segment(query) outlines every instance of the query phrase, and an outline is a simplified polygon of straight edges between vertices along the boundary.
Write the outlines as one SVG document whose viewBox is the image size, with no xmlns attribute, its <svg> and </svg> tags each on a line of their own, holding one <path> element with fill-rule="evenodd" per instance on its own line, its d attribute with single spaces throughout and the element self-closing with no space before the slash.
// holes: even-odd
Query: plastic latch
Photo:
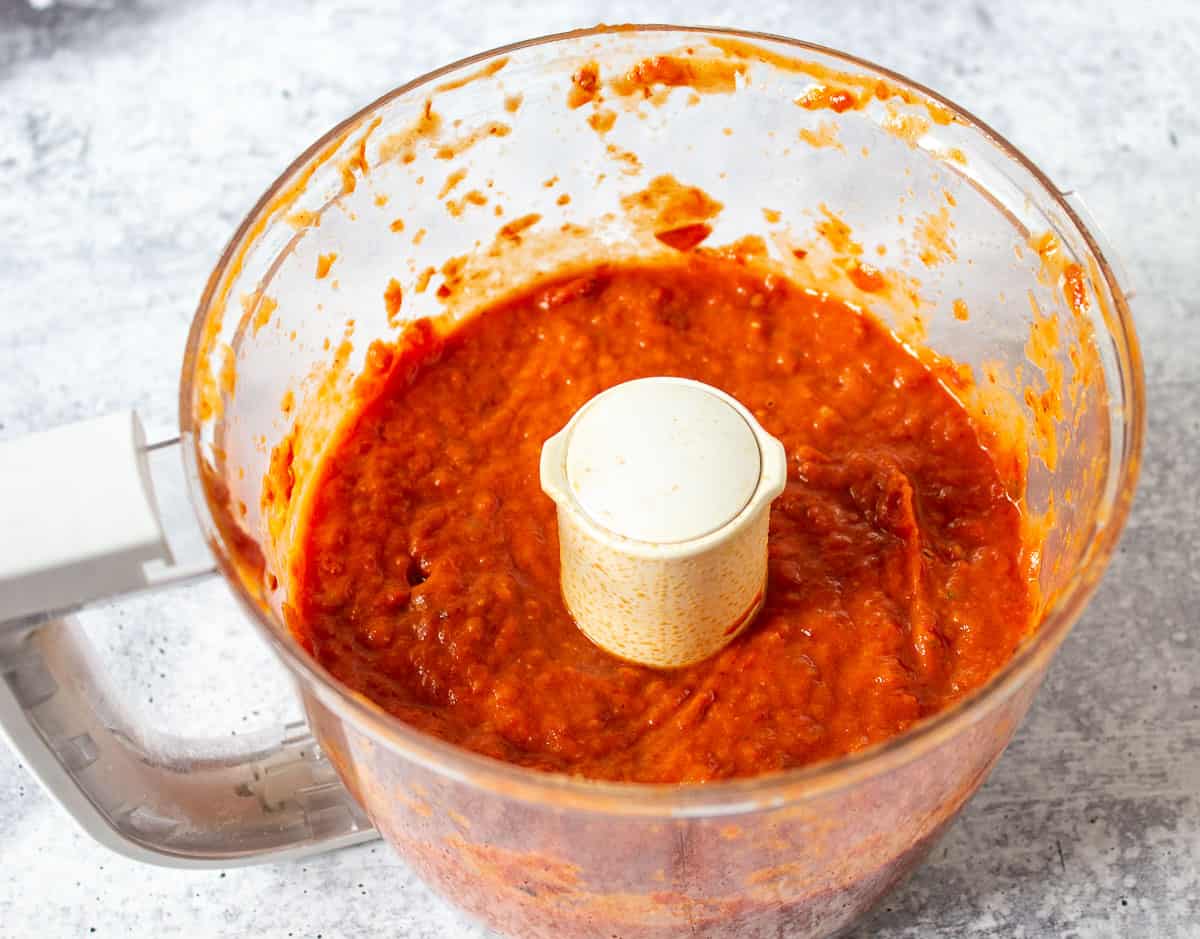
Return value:
<svg viewBox="0 0 1200 939">
<path fill-rule="evenodd" d="M 135 413 L 125 412 L 0 443 L 0 625 L 44 613 L 69 611 L 91 601 L 148 585 L 145 564 L 172 559 L 159 519 L 146 457 L 144 431 Z"/>
</svg>

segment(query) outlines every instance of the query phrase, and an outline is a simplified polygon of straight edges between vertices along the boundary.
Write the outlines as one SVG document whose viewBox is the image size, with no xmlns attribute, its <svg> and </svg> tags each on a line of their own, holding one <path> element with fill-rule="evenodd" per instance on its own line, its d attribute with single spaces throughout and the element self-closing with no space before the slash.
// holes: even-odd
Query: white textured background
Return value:
<svg viewBox="0 0 1200 939">
<path fill-rule="evenodd" d="M 465 54 L 517 39 L 603 21 L 720 23 L 793 35 L 857 52 L 932 85 L 990 122 L 1033 156 L 1059 185 L 1080 190 L 1134 276 L 1150 397 L 1150 435 L 1140 495 L 1120 553 L 1094 602 L 1063 649 L 1032 715 L 1000 766 L 922 870 L 857 931 L 858 937 L 1200 936 L 1200 512 L 1195 499 L 1200 446 L 1200 127 L 1194 95 L 1200 80 L 1200 6 L 1192 2 L 922 2 L 598 3 L 408 2 L 314 3 L 0 0 L 0 439 L 133 405 L 153 433 L 171 433 L 181 344 L 207 272 L 241 215 L 291 158 L 328 127 L 391 87 Z M 377 844 L 294 865 L 196 873 L 142 867 L 110 855 L 78 833 L 0 747 L 0 936 L 485 936 L 428 893 L 388 849 Z M 222 586 L 213 584 L 90 614 L 84 620 L 136 707 L 170 730 L 197 733 L 252 729 L 293 714 L 279 668 L 246 632 Z"/>
</svg>

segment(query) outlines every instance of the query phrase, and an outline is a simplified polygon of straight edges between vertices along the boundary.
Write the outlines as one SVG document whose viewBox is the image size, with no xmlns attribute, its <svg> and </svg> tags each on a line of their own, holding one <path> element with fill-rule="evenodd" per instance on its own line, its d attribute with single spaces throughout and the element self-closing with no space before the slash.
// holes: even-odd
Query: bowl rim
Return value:
<svg viewBox="0 0 1200 939">
<path fill-rule="evenodd" d="M 1119 284 L 1114 261 L 1106 256 L 1100 239 L 1046 174 L 999 132 L 938 92 L 874 62 L 819 44 L 770 33 L 722 27 L 682 26 L 655 23 L 589 27 L 550 34 L 499 46 L 449 63 L 390 90 L 334 126 L 294 159 L 264 192 L 231 236 L 207 281 L 189 331 L 181 373 L 179 407 L 182 447 L 191 500 L 221 571 L 252 622 L 287 667 L 324 706 L 389 749 L 442 776 L 518 800 L 620 816 L 719 817 L 784 806 L 839 791 L 909 763 L 952 738 L 1016 693 L 1030 678 L 1039 679 L 1095 591 L 1125 526 L 1136 487 L 1145 428 L 1145 390 L 1141 357 L 1126 290 Z M 335 139 L 393 100 L 479 63 L 528 48 L 590 37 L 630 33 L 681 33 L 783 44 L 797 51 L 827 57 L 858 70 L 866 70 L 913 91 L 946 108 L 1033 177 L 1085 243 L 1096 263 L 1116 315 L 1107 320 L 1109 338 L 1115 343 L 1126 431 L 1118 464 L 1118 484 L 1106 514 L 1102 512 L 1088 551 L 1069 580 L 1047 607 L 1036 630 L 986 683 L 949 707 L 922 720 L 903 733 L 846 756 L 795 769 L 703 784 L 663 784 L 604 781 L 523 767 L 470 751 L 413 728 L 361 695 L 346 689 L 288 635 L 284 640 L 268 612 L 247 587 L 220 538 L 210 494 L 202 483 L 199 423 L 194 412 L 193 380 L 210 308 L 236 252 L 261 215 L 294 176 Z"/>
</svg>

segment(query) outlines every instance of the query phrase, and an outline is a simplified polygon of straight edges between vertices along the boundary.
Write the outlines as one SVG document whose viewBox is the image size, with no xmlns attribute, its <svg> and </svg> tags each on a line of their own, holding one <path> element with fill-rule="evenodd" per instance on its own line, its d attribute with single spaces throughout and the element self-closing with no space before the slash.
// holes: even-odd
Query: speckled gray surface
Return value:
<svg viewBox="0 0 1200 939">
<path fill-rule="evenodd" d="M 855 51 L 933 85 L 985 118 L 1030 153 L 1059 184 L 1080 189 L 1134 276 L 1151 409 L 1143 483 L 1125 540 L 1104 584 L 1056 662 L 1033 713 L 994 774 L 921 871 L 858 930 L 858 937 L 1200 936 L 1200 515 L 1193 488 L 1200 455 L 1200 121 L 1192 98 L 1200 73 L 1200 8 L 1187 0 L 1151 3 L 781 3 L 469 3 L 161 3 L 0 0 L 0 439 L 133 405 L 155 433 L 172 429 L 179 350 L 209 266 L 244 211 L 290 158 L 333 123 L 390 87 L 467 53 L 526 36 L 602 21 L 708 22 L 791 34 Z M 186 872 L 138 866 L 109 854 L 78 833 L 5 749 L 0 748 L 0 936 L 485 936 L 431 894 L 379 843 L 300 863 L 216 872 Z M 84 620 L 135 706 L 165 728 L 185 733 L 253 729 L 295 714 L 281 670 L 243 628 L 221 584 L 210 584 L 87 614 Z"/>
</svg>

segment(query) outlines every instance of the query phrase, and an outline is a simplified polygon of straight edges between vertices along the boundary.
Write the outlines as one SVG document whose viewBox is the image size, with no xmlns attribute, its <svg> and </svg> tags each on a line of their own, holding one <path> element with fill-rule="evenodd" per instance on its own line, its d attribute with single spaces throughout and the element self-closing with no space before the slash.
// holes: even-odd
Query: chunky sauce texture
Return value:
<svg viewBox="0 0 1200 939">
<path fill-rule="evenodd" d="M 467 748 L 521 765 L 600 779 L 688 783 L 748 776 L 836 757 L 891 737 L 974 689 L 1006 662 L 1032 625 L 1033 591 L 1016 500 L 1024 480 L 1003 477 L 980 443 L 967 412 L 929 370 L 873 318 L 840 301 L 721 258 L 690 255 L 674 263 L 606 266 L 537 287 L 488 309 L 443 338 L 425 321 L 412 326 L 395 349 L 376 344 L 368 358 L 382 383 L 324 462 L 295 560 L 291 620 L 300 640 L 338 679 L 417 728 Z M 656 374 L 686 376 L 718 386 L 744 403 L 789 453 L 789 484 L 772 508 L 767 602 L 756 622 L 724 650 L 700 665 L 662 673 L 617 660 L 591 644 L 574 625 L 561 600 L 555 507 L 538 486 L 539 448 L 592 396 L 615 383 Z"/>
</svg>

